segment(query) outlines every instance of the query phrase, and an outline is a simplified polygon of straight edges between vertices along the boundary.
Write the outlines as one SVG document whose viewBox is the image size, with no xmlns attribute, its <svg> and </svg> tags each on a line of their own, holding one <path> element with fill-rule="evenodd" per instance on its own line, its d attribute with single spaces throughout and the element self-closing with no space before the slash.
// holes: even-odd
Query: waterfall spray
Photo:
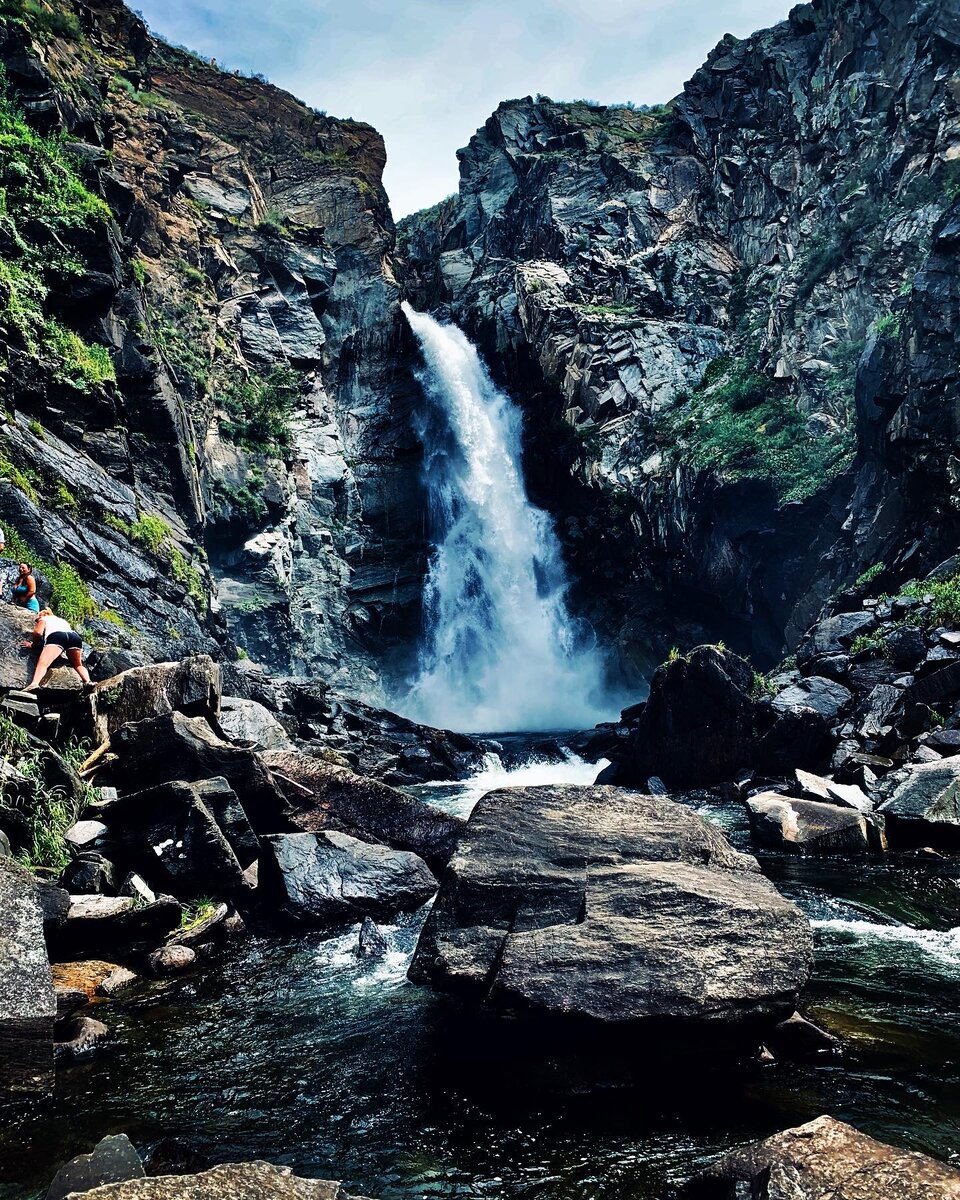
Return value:
<svg viewBox="0 0 960 1200">
<path fill-rule="evenodd" d="M 509 398 L 496 388 L 475 348 L 460 329 L 440 323 L 404 304 L 402 309 L 422 349 L 425 365 L 418 376 L 429 404 L 421 426 L 434 545 L 424 590 L 425 626 L 417 673 L 404 706 L 418 719 L 437 726 L 466 731 L 583 728 L 611 715 L 603 707 L 602 665 L 590 627 L 571 618 L 565 603 L 567 584 L 559 543 L 548 514 L 529 502 L 522 476 L 520 414 Z"/>
</svg>

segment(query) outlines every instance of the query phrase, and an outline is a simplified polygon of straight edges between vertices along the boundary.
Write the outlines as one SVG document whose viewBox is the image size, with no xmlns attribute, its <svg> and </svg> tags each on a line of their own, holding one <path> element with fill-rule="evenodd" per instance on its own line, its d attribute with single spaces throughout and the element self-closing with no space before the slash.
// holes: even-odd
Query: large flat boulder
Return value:
<svg viewBox="0 0 960 1200">
<path fill-rule="evenodd" d="M 950 849 L 960 848 L 960 758 L 950 758 L 934 762 L 924 763 L 905 768 L 905 777 L 890 797 L 879 809 L 886 819 L 891 841 L 894 845 L 915 846 L 928 845 Z"/>
<path fill-rule="evenodd" d="M 255 750 L 293 749 L 292 743 L 284 728 L 265 706 L 253 700 L 237 697 L 222 697 L 219 717 L 220 727 L 230 741 L 243 744 Z"/>
<path fill-rule="evenodd" d="M 89 698 L 91 727 L 88 734 L 99 744 L 126 724 L 178 711 L 186 716 L 216 719 L 220 709 L 220 667 L 207 655 L 195 655 L 181 660 L 132 668 L 96 684 Z"/>
<path fill-rule="evenodd" d="M 708 786 L 732 779 L 739 769 L 751 765 L 754 755 L 754 703 L 751 697 L 753 671 L 749 664 L 738 656 L 713 646 L 699 646 L 686 655 L 662 665 L 654 675 L 648 700 L 640 715 L 619 766 L 615 782 L 644 787 L 649 777 L 658 776 L 672 789 Z"/>
<path fill-rule="evenodd" d="M 474 810 L 423 931 L 409 972 L 412 979 L 465 994 L 482 1008 L 579 1020 L 595 1027 L 634 1027 L 636 1032 L 696 1030 L 717 1041 L 723 1032 L 747 1039 L 790 1015 L 811 967 L 812 935 L 805 916 L 760 875 L 754 858 L 734 851 L 722 833 L 689 809 L 671 801 L 611 787 L 544 786 L 501 790 L 487 794 Z"/>
<path fill-rule="evenodd" d="M 383 920 L 398 912 L 418 909 L 436 890 L 437 882 L 424 861 L 414 854 L 364 842 L 332 830 L 317 834 L 307 833 L 264 836 L 258 874 L 258 897 L 264 906 L 294 922 L 330 926 L 357 922 L 368 916 Z"/>
<path fill-rule="evenodd" d="M 77 895 L 70 898 L 71 902 L 66 921 L 51 939 L 51 951 L 60 959 L 86 958 L 121 959 L 140 958 L 158 945 L 168 933 L 180 926 L 182 909 L 172 897 L 164 896 L 140 906 L 129 896 Z"/>
<path fill-rule="evenodd" d="M 411 851 L 421 857 L 435 870 L 441 869 L 449 859 L 464 827 L 463 821 L 438 810 L 385 784 L 296 751 L 267 751 L 262 756 L 264 763 L 274 772 L 287 797 L 296 808 L 292 821 L 301 830 L 312 832 L 334 829 L 369 842 L 385 843 L 395 849 Z"/>
<path fill-rule="evenodd" d="M 83 1193 L 85 1200 L 364 1200 L 349 1196 L 341 1184 L 333 1181 L 305 1179 L 293 1175 L 290 1168 L 274 1166 L 263 1162 L 224 1164 L 196 1175 L 150 1177 L 105 1185 Z"/>
<path fill-rule="evenodd" d="M 767 1200 L 960 1200 L 960 1171 L 920 1153 L 906 1151 L 872 1139 L 849 1125 L 826 1115 L 722 1156 L 681 1191 L 682 1200 L 733 1200 L 740 1197 Z"/>
<path fill-rule="evenodd" d="M 53 1083 L 53 1031 L 56 1003 L 43 929 L 43 915 L 36 884 L 28 871 L 9 858 L 0 857 L 0 1093 L 40 1092 L 49 1089 Z"/>
<path fill-rule="evenodd" d="M 173 712 L 124 725 L 111 736 L 111 744 L 119 759 L 111 767 L 111 778 L 123 792 L 145 790 L 159 784 L 177 781 L 196 782 L 220 777 L 226 779 L 235 792 L 253 828 L 258 832 L 275 832 L 289 829 L 288 806 L 269 769 L 255 751 L 235 746 L 218 736 L 206 719 Z"/>
</svg>

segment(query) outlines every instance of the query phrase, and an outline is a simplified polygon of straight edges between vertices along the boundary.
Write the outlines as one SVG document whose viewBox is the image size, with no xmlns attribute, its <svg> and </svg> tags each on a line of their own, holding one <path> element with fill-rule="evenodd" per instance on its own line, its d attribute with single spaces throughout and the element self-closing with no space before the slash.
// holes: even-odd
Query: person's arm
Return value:
<svg viewBox="0 0 960 1200">
<path fill-rule="evenodd" d="M 35 623 L 31 640 L 23 642 L 24 649 L 36 649 L 43 640 L 45 628 L 45 618 L 41 617 Z"/>
</svg>

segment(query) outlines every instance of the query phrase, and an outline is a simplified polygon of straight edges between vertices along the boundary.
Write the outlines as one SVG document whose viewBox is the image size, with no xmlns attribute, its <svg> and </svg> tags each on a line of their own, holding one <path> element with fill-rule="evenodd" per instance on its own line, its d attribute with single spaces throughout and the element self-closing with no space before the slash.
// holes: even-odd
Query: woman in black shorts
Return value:
<svg viewBox="0 0 960 1200">
<path fill-rule="evenodd" d="M 39 648 L 39 655 L 33 677 L 25 690 L 37 690 L 58 658 L 65 653 L 70 664 L 86 686 L 90 684 L 90 677 L 82 661 L 82 638 L 65 619 L 55 616 L 48 607 L 39 612 L 33 631 L 33 640 L 24 643 L 26 648 Z"/>
</svg>

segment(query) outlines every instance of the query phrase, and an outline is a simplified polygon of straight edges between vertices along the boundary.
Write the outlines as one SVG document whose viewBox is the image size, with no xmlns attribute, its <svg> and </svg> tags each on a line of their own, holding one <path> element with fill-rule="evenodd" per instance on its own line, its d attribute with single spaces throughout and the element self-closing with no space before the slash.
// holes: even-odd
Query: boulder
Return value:
<svg viewBox="0 0 960 1200">
<path fill-rule="evenodd" d="M 182 660 L 132 668 L 96 684 L 90 696 L 90 727 L 87 734 L 99 745 L 126 724 L 174 712 L 215 721 L 220 709 L 220 668 L 208 655 L 195 655 Z"/>
<path fill-rule="evenodd" d="M 799 706 L 774 710 L 771 704 L 769 709 L 761 712 L 761 718 L 772 719 L 772 723 L 765 730 L 759 740 L 756 751 L 756 764 L 763 771 L 775 774 L 788 773 L 798 766 L 811 771 L 822 771 L 829 764 L 837 739 L 829 720 L 812 708 Z"/>
<path fill-rule="evenodd" d="M 798 649 L 796 657 L 801 669 L 808 662 L 821 656 L 829 656 L 841 654 L 848 649 L 857 636 L 874 627 L 877 622 L 873 613 L 865 611 L 840 614 L 824 619 L 812 627 L 802 641 Z"/>
<path fill-rule="evenodd" d="M 292 818 L 294 824 L 303 831 L 318 832 L 328 829 L 340 831 L 369 842 L 380 842 L 400 850 L 409 850 L 423 858 L 435 871 L 441 869 L 450 858 L 465 823 L 385 784 L 296 751 L 272 751 L 264 753 L 263 761 L 276 775 L 280 786 L 297 809 Z"/>
<path fill-rule="evenodd" d="M 776 695 L 772 701 L 772 706 L 775 711 L 780 713 L 799 708 L 810 708 L 828 721 L 833 720 L 847 707 L 852 703 L 853 693 L 842 684 L 826 677 L 813 675 L 801 678 Z"/>
<path fill-rule="evenodd" d="M 803 798 L 820 802 L 834 804 L 864 813 L 873 811 L 874 804 L 858 784 L 843 784 L 798 768 L 794 773 Z"/>
<path fill-rule="evenodd" d="M 221 699 L 219 718 L 221 729 L 230 741 L 243 744 L 255 750 L 281 750 L 293 748 L 291 741 L 283 727 L 264 705 L 252 700 L 226 696 Z"/>
<path fill-rule="evenodd" d="M 173 782 L 119 797 L 100 811 L 108 822 L 109 852 L 112 860 L 126 868 L 140 873 L 152 889 L 187 898 L 203 895 L 229 895 L 243 886 L 242 866 L 221 828 L 202 798 L 204 785 Z M 229 794 L 249 837 L 254 838 L 236 796 L 223 780 L 219 780 L 225 794 Z"/>
<path fill-rule="evenodd" d="M 713 646 L 699 646 L 689 654 L 660 666 L 654 674 L 648 701 L 636 721 L 617 770 L 617 783 L 644 786 L 651 776 L 657 776 L 673 789 L 709 786 L 732 779 L 738 769 L 751 765 L 754 757 L 754 701 L 750 698 L 754 674 L 749 664 L 736 655 Z"/>
<path fill-rule="evenodd" d="M 100 996 L 109 996 L 136 981 L 136 975 L 115 963 L 99 960 L 83 960 L 85 961 L 55 963 L 51 969 L 54 987 L 58 991 L 80 991 L 89 1002 Z"/>
<path fill-rule="evenodd" d="M 158 1176 L 107 1184 L 84 1193 L 84 1200 L 269 1200 L 364 1200 L 360 1197 L 351 1197 L 338 1182 L 301 1178 L 293 1175 L 290 1168 L 274 1166 L 263 1162 L 223 1164 L 200 1174 L 186 1176 Z"/>
<path fill-rule="evenodd" d="M 51 941 L 51 951 L 59 958 L 111 955 L 122 957 L 150 952 L 171 930 L 180 926 L 182 907 L 170 896 L 161 896 L 154 903 L 137 907 L 132 898 L 95 895 L 72 896 L 67 920 Z"/>
<path fill-rule="evenodd" d="M 330 926 L 352 923 L 367 915 L 379 918 L 418 908 L 436 891 L 437 882 L 424 861 L 414 854 L 367 843 L 332 830 L 321 832 L 264 836 L 259 868 L 258 896 L 267 910 L 274 908 L 292 922 Z"/>
<path fill-rule="evenodd" d="M 362 958 L 383 958 L 387 953 L 389 948 L 386 940 L 378 927 L 371 917 L 365 916 L 362 922 L 358 938 L 357 951 L 358 956 Z"/>
<path fill-rule="evenodd" d="M 174 712 L 126 725 L 112 734 L 111 743 L 120 760 L 111 768 L 116 781 L 124 792 L 139 791 L 169 782 L 195 782 L 217 778 L 224 778 L 235 792 L 253 828 L 258 832 L 275 832 L 289 829 L 288 807 L 270 772 L 255 751 L 233 746 L 218 736 L 205 719 Z"/>
<path fill-rule="evenodd" d="M 91 1053 L 109 1037 L 109 1029 L 105 1024 L 89 1016 L 77 1014 L 69 1018 L 57 1032 L 57 1039 L 54 1044 L 54 1052 L 56 1059 L 81 1057 Z"/>
<path fill-rule="evenodd" d="M 69 892 L 76 894 L 106 894 L 116 890 L 116 872 L 113 864 L 101 855 L 85 852 L 83 857 L 73 860 L 64 871 L 61 880 L 63 887 Z"/>
<path fill-rule="evenodd" d="M 103 1138 L 89 1154 L 82 1154 L 71 1160 L 62 1167 L 54 1178 L 46 1194 L 45 1200 L 62 1200 L 70 1194 L 87 1192 L 101 1185 L 144 1177 L 144 1170 L 140 1158 L 129 1139 L 124 1133 Z"/>
<path fill-rule="evenodd" d="M 760 875 L 755 859 L 734 851 L 722 833 L 686 806 L 613 787 L 544 786 L 501 790 L 487 794 L 475 808 L 422 933 L 410 969 L 410 978 L 464 994 L 483 1010 L 529 1014 L 587 1028 L 625 1029 L 658 1037 L 670 1032 L 689 1043 L 698 1033 L 713 1046 L 744 1043 L 792 1013 L 811 966 L 812 938 L 807 918 Z"/>
<path fill-rule="evenodd" d="M 191 968 L 196 964 L 197 958 L 196 952 L 188 946 L 175 944 L 162 946 L 148 956 L 148 966 L 153 974 L 159 976 L 167 976 L 179 974 Z"/>
<path fill-rule="evenodd" d="M 682 1200 L 731 1200 L 735 1197 L 761 1197 L 770 1200 L 960 1200 L 960 1171 L 922 1154 L 902 1150 L 873 1139 L 845 1123 L 827 1115 L 725 1154 L 681 1190 Z"/>
<path fill-rule="evenodd" d="M 75 823 L 65 832 L 64 839 L 75 853 L 81 853 L 91 851 L 102 845 L 104 836 L 107 832 L 107 827 L 99 820 L 83 820 Z"/>
<path fill-rule="evenodd" d="M 36 1092 L 46 1090 L 53 1084 L 53 1033 L 56 1005 L 43 929 L 43 915 L 35 881 L 27 870 L 9 858 L 0 858 L 0 1027 L 0 1093 Z"/>
<path fill-rule="evenodd" d="M 867 853 L 871 847 L 866 818 L 858 811 L 828 803 L 793 799 L 768 792 L 753 797 L 747 801 L 752 836 L 759 845 L 796 853 L 824 854 Z"/>
<path fill-rule="evenodd" d="M 886 819 L 890 838 L 894 845 L 914 848 L 927 845 L 939 848 L 960 849 L 960 759 L 949 758 L 907 767 L 906 776 L 890 797 L 879 809 Z"/>
</svg>

